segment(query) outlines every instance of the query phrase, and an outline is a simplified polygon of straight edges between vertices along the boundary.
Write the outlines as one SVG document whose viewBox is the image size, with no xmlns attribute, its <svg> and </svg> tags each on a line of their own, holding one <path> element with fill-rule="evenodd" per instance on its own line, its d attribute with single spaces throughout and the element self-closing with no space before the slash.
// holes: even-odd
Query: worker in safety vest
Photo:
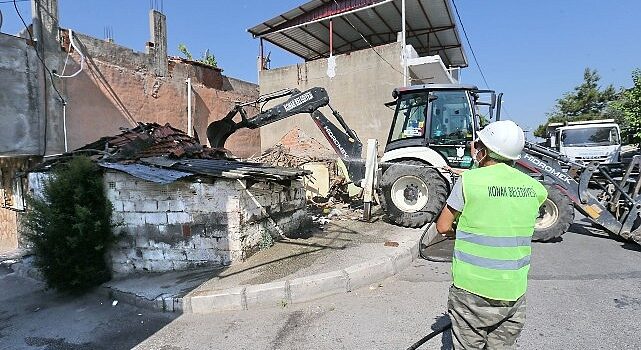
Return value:
<svg viewBox="0 0 641 350">
<path fill-rule="evenodd" d="M 511 120 L 493 122 L 477 133 L 477 137 L 472 146 L 472 156 L 478 168 L 465 171 L 455 185 L 445 207 L 437 220 L 437 230 L 440 234 L 456 238 L 453 255 L 452 270 L 453 284 L 450 289 L 448 301 L 448 310 L 452 323 L 453 344 L 455 349 L 509 349 L 514 347 L 525 321 L 525 297 L 531 250 L 531 240 L 540 205 L 546 200 L 547 192 L 539 182 L 513 167 L 514 160 L 519 159 L 524 145 L 524 131 Z"/>
</svg>

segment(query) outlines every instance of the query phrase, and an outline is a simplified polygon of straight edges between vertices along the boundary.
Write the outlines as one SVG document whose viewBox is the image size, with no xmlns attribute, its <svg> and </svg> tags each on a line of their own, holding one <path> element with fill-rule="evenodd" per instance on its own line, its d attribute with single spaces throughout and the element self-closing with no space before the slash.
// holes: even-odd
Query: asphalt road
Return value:
<svg viewBox="0 0 641 350">
<path fill-rule="evenodd" d="M 238 349 L 405 349 L 426 334 L 443 324 L 447 292 L 450 282 L 449 263 L 435 263 L 419 260 L 400 274 L 375 285 L 351 293 L 330 297 L 301 305 L 288 305 L 281 308 L 219 313 L 204 315 L 183 315 L 139 345 L 136 350 Z M 597 231 L 575 224 L 560 242 L 534 245 L 528 302 L 527 324 L 518 343 L 520 349 L 641 349 L 641 307 L 641 247 L 610 239 Z M 419 349 L 449 349 L 452 342 L 448 333 L 430 341 Z"/>
<path fill-rule="evenodd" d="M 156 332 L 178 315 L 170 313 L 154 312 L 119 303 L 115 306 L 105 297 L 90 295 L 79 297 L 64 296 L 44 289 L 43 284 L 27 278 L 18 277 L 6 268 L 0 265 L 0 350 L 24 349 L 29 350 L 121 350 L 129 349 Z"/>
</svg>

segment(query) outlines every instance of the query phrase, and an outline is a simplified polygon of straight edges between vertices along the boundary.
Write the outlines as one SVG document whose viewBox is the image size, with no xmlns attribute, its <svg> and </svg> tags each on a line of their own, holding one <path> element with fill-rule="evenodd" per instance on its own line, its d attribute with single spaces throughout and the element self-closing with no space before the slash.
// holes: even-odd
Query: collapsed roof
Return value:
<svg viewBox="0 0 641 350">
<path fill-rule="evenodd" d="M 298 169 L 275 167 L 257 163 L 242 162 L 232 159 L 230 153 L 224 149 L 214 149 L 201 145 L 197 137 L 192 137 L 168 124 L 161 125 L 154 123 L 139 123 L 138 127 L 124 130 L 118 135 L 103 137 L 72 152 L 50 158 L 29 171 L 38 172 L 48 171 L 53 165 L 66 162 L 76 154 L 87 154 L 102 167 L 120 171 L 145 180 L 163 184 L 171 183 L 181 178 L 197 175 L 203 175 L 221 178 L 285 182 L 301 178 L 310 172 Z"/>
</svg>

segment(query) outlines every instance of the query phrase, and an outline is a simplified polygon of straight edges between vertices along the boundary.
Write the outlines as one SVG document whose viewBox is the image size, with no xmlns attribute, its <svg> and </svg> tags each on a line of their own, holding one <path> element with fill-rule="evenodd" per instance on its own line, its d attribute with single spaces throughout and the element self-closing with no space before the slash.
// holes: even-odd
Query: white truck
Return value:
<svg viewBox="0 0 641 350">
<path fill-rule="evenodd" d="M 621 147 L 620 126 L 612 119 L 584 121 L 562 123 L 550 123 L 547 128 L 548 142 L 548 146 L 556 150 L 561 154 L 566 156 L 575 162 L 585 163 L 593 161 L 598 161 L 602 163 L 615 163 L 620 161 Z"/>
</svg>

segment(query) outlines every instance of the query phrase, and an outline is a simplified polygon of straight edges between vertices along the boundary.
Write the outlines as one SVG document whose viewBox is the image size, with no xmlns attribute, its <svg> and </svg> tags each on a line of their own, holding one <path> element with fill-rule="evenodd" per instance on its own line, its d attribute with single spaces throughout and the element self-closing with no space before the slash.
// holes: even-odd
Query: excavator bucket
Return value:
<svg viewBox="0 0 641 350">
<path fill-rule="evenodd" d="M 232 118 L 235 114 L 230 113 L 224 118 L 220 120 L 210 123 L 207 129 L 207 138 L 211 148 L 224 148 L 225 143 L 229 136 L 233 134 L 234 132 L 240 128 L 239 123 L 234 122 Z"/>
</svg>

